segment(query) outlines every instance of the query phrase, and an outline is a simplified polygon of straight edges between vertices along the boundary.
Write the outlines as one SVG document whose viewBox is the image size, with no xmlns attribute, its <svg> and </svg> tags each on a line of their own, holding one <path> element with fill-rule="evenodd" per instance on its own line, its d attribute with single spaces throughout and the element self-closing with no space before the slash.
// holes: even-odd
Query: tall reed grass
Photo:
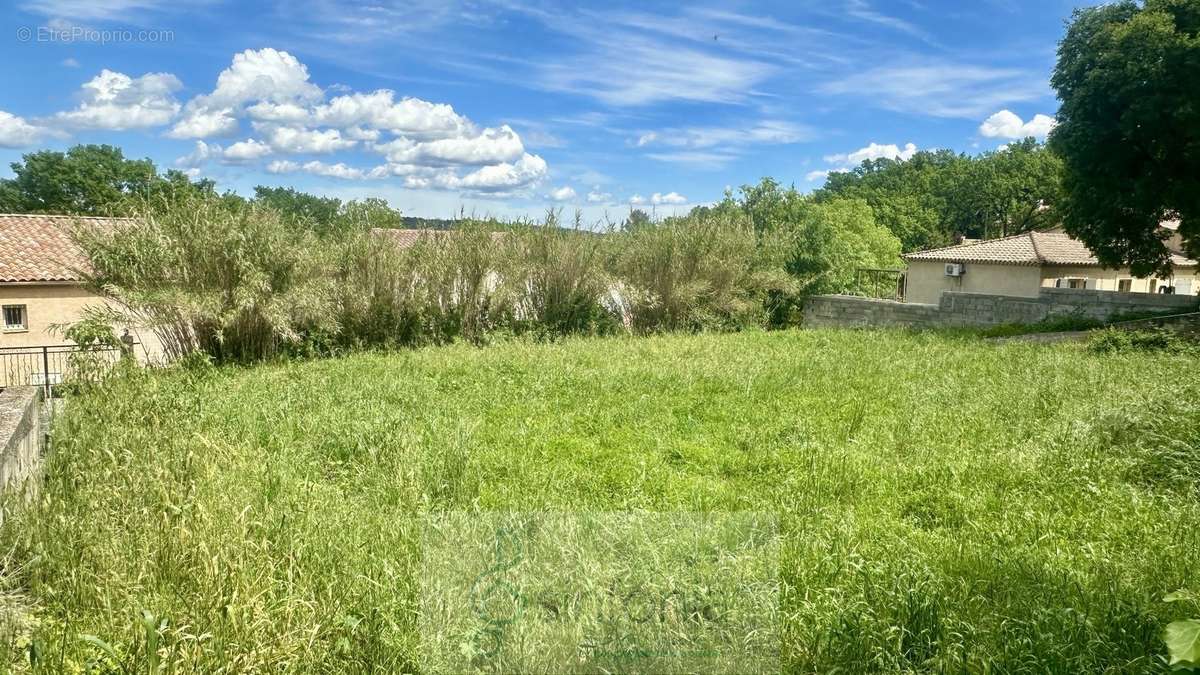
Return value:
<svg viewBox="0 0 1200 675">
<path fill-rule="evenodd" d="M 753 326 L 783 326 L 796 320 L 780 306 L 797 307 L 807 289 L 829 290 L 844 282 L 846 267 L 895 253 L 868 241 L 876 226 L 867 222 L 859 233 L 836 212 L 826 204 L 797 212 L 802 220 L 757 232 L 746 210 L 729 205 L 656 221 L 630 220 L 625 227 L 590 232 L 577 221 L 565 228 L 552 210 L 541 223 L 464 219 L 447 231 L 408 231 L 379 226 L 381 209 L 370 203 L 345 205 L 335 222 L 316 226 L 304 218 L 286 217 L 261 204 L 236 202 L 208 194 L 145 204 L 137 218 L 115 227 L 83 229 L 76 235 L 92 261 L 89 283 L 115 301 L 124 323 L 150 327 L 173 360 L 199 350 L 218 361 L 254 361 L 291 353 L 320 353 L 355 347 L 405 347 L 465 340 L 479 345 L 496 335 L 527 334 L 545 338 L 618 331 L 727 330 Z M 835 245 L 840 227 L 852 241 Z"/>
</svg>

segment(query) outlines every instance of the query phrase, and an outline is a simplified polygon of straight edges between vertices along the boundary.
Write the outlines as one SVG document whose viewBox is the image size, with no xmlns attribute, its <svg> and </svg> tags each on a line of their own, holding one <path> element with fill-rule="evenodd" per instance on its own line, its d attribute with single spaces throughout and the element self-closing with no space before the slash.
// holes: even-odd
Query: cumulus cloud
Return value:
<svg viewBox="0 0 1200 675">
<path fill-rule="evenodd" d="M 895 144 L 882 144 L 871 142 L 867 146 L 851 152 L 826 155 L 823 160 L 833 166 L 808 172 L 805 176 L 806 181 L 813 182 L 827 178 L 830 174 L 846 172 L 867 160 L 890 159 L 900 161 L 909 161 L 918 151 L 917 146 L 910 142 L 902 148 Z"/>
<path fill-rule="evenodd" d="M 671 192 L 664 194 L 655 192 L 652 196 L 650 200 L 653 205 L 673 205 L 684 204 L 688 202 L 687 198 L 675 192 Z"/>
<path fill-rule="evenodd" d="M 639 194 L 634 194 L 629 198 L 628 203 L 633 206 L 644 205 L 647 201 L 644 197 Z"/>
<path fill-rule="evenodd" d="M 303 163 L 286 160 L 276 160 L 267 165 L 267 171 L 275 174 L 299 172 L 309 173 L 315 175 L 346 180 L 360 180 L 370 178 L 381 178 L 388 174 L 384 166 L 365 171 L 340 162 L 331 164 L 315 160 Z"/>
<path fill-rule="evenodd" d="M 4 111 L 0 111 L 0 147 L 11 148 L 20 148 L 34 144 L 44 136 L 47 130 L 29 123 L 23 118 Z"/>
<path fill-rule="evenodd" d="M 211 93 L 198 96 L 189 101 L 184 111 L 184 118 L 175 125 L 170 135 L 179 138 L 203 138 L 215 135 L 231 133 L 237 129 L 236 111 L 246 104 L 253 102 L 265 102 L 264 107 L 255 107 L 257 113 L 275 121 L 280 121 L 282 116 L 297 110 L 287 106 L 316 102 L 323 98 L 323 91 L 310 81 L 307 67 L 286 51 L 265 48 L 260 50 L 248 50 L 234 55 L 231 65 L 218 75 L 216 86 Z"/>
<path fill-rule="evenodd" d="M 179 111 L 181 106 L 172 94 L 183 86 L 174 75 L 167 73 L 151 73 L 135 78 L 122 73 L 103 69 L 100 74 L 82 86 L 80 106 L 74 110 L 57 113 L 54 117 L 55 121 L 70 128 L 87 129 L 122 130 L 166 125 Z"/>
<path fill-rule="evenodd" d="M 475 128 L 471 122 L 454 111 L 453 107 L 447 104 L 436 104 L 419 99 L 406 97 L 396 102 L 394 91 L 381 89 L 368 93 L 353 93 L 332 98 L 328 103 L 317 107 L 313 113 L 313 118 L 317 123 L 340 127 L 359 126 L 390 131 L 395 134 L 421 139 L 453 138 L 474 134 Z"/>
<path fill-rule="evenodd" d="M 233 162 L 244 162 L 256 160 L 266 156 L 272 153 L 272 148 L 267 144 L 254 139 L 249 139 L 232 144 L 223 150 L 222 155 L 223 159 Z"/>
<path fill-rule="evenodd" d="M 824 158 L 827 163 L 856 166 L 867 160 L 888 159 L 908 161 L 918 150 L 914 143 L 907 143 L 902 149 L 895 144 L 879 144 L 872 142 L 867 146 L 849 153 L 828 155 Z"/>
<path fill-rule="evenodd" d="M 610 203 L 613 197 L 612 193 L 602 192 L 598 185 L 586 194 L 586 199 L 588 203 L 597 204 Z"/>
<path fill-rule="evenodd" d="M 238 121 L 234 115 L 233 108 L 226 108 L 194 110 L 185 113 L 184 118 L 177 122 L 167 135 L 173 138 L 189 139 L 194 138 L 206 138 L 231 135 L 238 130 Z"/>
<path fill-rule="evenodd" d="M 383 144 L 376 145 L 376 149 L 385 154 L 390 162 L 444 165 L 481 165 L 515 161 L 524 155 L 523 143 L 517 134 L 506 124 L 497 129 L 488 128 L 473 137 L 447 138 L 424 142 L 417 142 L 407 138 L 402 138 Z"/>
<path fill-rule="evenodd" d="M 547 196 L 548 199 L 559 202 L 565 202 L 573 200 L 577 197 L 576 192 L 571 186 L 562 186 L 551 191 Z"/>
<path fill-rule="evenodd" d="M 152 73 L 135 78 L 108 69 L 84 86 L 79 109 L 58 113 L 54 120 L 65 127 L 119 129 L 165 126 L 169 137 L 196 140 L 192 151 L 176 159 L 175 165 L 195 176 L 209 162 L 251 166 L 272 159 L 265 169 L 273 173 L 301 172 L 342 179 L 403 178 L 406 186 L 496 195 L 520 194 L 531 197 L 549 175 L 545 159 L 529 153 L 520 135 L 507 124 L 482 129 L 449 105 L 401 96 L 387 89 L 359 93 L 337 85 L 326 90 L 312 81 L 306 66 L 289 52 L 266 48 L 235 53 L 229 65 L 218 74 L 214 88 L 181 104 L 172 96 L 182 85 L 172 74 Z M 17 147 L 27 145 L 43 133 L 58 133 L 0 111 L 0 146 Z M 354 149 L 373 151 L 385 156 L 385 164 L 363 170 L 339 160 L 292 159 L 298 155 L 328 155 Z M 235 137 L 244 121 L 249 121 L 255 136 L 219 145 L 211 139 Z M 570 187 L 553 190 L 554 198 L 573 199 L 577 196 Z"/>
<path fill-rule="evenodd" d="M 455 187 L 482 192 L 490 192 L 511 191 L 531 186 L 539 182 L 546 176 L 548 169 L 546 162 L 539 156 L 526 153 L 518 161 L 510 163 L 506 162 L 483 167 L 464 176 L 456 183 Z"/>
<path fill-rule="evenodd" d="M 1030 137 L 1045 138 L 1056 124 L 1055 118 L 1042 114 L 1036 114 L 1029 122 L 1025 122 L 1016 114 L 1008 110 L 1004 109 L 988 117 L 979 127 L 979 133 L 986 138 L 1020 139 Z"/>
<path fill-rule="evenodd" d="M 267 143 L 275 151 L 290 154 L 326 154 L 350 148 L 356 145 L 356 141 L 344 138 L 338 129 L 327 129 L 321 130 L 271 125 L 260 125 L 255 127 L 263 135 Z"/>
<path fill-rule="evenodd" d="M 192 152 L 175 160 L 175 165 L 179 167 L 186 167 L 196 170 L 212 158 L 221 156 L 221 149 L 219 146 L 211 145 L 203 141 L 196 141 Z"/>
</svg>

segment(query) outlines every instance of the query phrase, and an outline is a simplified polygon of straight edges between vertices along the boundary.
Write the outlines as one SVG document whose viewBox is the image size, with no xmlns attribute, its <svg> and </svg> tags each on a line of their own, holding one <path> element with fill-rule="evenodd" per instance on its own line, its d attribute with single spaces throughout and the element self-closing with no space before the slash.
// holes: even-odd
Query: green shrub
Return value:
<svg viewBox="0 0 1200 675">
<path fill-rule="evenodd" d="M 1107 328 L 1096 332 L 1088 340 L 1088 350 L 1094 353 L 1103 354 L 1139 351 L 1182 353 L 1195 350 L 1195 345 L 1177 334 L 1168 330 L 1125 330 L 1118 328 Z"/>
<path fill-rule="evenodd" d="M 758 267 L 756 235 L 748 218 L 736 211 L 697 211 L 687 216 L 671 218 L 625 230 L 615 235 L 608 268 L 618 281 L 621 308 L 632 330 L 642 333 L 667 330 L 725 329 L 761 323 L 762 298 L 769 284 Z"/>
</svg>

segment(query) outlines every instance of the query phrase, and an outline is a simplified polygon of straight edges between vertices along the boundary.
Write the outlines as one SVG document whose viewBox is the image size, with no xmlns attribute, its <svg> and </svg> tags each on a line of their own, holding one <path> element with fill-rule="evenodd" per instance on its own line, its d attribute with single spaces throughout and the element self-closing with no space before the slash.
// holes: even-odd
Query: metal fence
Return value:
<svg viewBox="0 0 1200 675">
<path fill-rule="evenodd" d="M 52 396 L 56 385 L 76 380 L 94 380 L 107 374 L 121 359 L 124 350 L 118 347 L 84 348 L 72 344 L 22 347 L 0 347 L 0 388 L 19 386 L 44 386 L 46 397 Z"/>
</svg>

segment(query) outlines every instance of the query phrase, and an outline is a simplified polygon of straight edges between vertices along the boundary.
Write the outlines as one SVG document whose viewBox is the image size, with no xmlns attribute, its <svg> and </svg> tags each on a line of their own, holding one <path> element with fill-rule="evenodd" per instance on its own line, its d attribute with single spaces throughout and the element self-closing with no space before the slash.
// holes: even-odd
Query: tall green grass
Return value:
<svg viewBox="0 0 1200 675">
<path fill-rule="evenodd" d="M 47 673 L 96 665 L 121 672 L 145 672 L 156 662 L 167 672 L 418 672 L 424 669 L 419 617 L 422 516 L 448 512 L 761 512 L 778 518 L 780 662 L 785 672 L 1163 672 L 1163 626 L 1200 611 L 1194 600 L 1163 604 L 1164 594 L 1195 586 L 1200 547 L 1197 441 L 1200 398 L 1193 355 L 1129 351 L 1100 355 L 1076 345 L 989 344 L 975 339 L 895 332 L 748 332 L 736 334 L 505 342 L 481 351 L 465 345 L 245 368 L 203 368 L 127 377 L 71 402 L 58 422 L 40 501 L 1 527 L 4 593 L 19 595 L 34 623 L 15 623 L 0 646 L 4 661 L 26 669 L 31 648 Z"/>
</svg>

